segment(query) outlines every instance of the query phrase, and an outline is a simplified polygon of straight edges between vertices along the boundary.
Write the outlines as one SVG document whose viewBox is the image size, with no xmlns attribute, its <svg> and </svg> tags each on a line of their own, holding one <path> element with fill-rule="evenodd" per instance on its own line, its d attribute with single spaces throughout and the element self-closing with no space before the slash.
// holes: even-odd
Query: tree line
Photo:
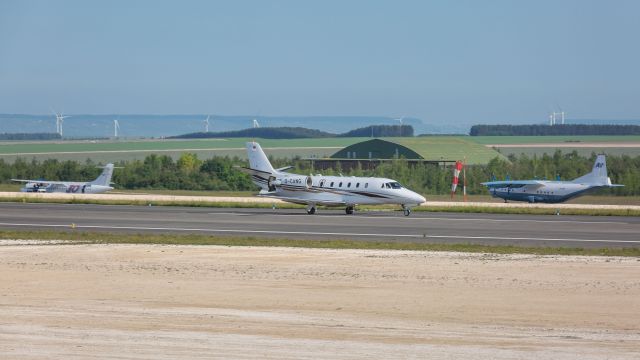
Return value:
<svg viewBox="0 0 640 360">
<path fill-rule="evenodd" d="M 56 133 L 0 133 L 0 140 L 57 140 L 61 139 L 60 134 Z"/>
<path fill-rule="evenodd" d="M 574 124 L 567 124 L 563 125 L 555 125 L 551 126 L 547 125 L 473 125 L 470 130 L 470 136 L 543 136 L 562 135 L 566 136 L 573 135 L 640 135 L 640 126 L 636 125 L 596 125 Z"/>
<path fill-rule="evenodd" d="M 177 160 L 165 155 L 149 155 L 143 160 L 124 161 L 117 164 L 121 168 L 114 171 L 113 181 L 117 189 L 155 189 L 221 191 L 254 191 L 258 188 L 252 183 L 250 177 L 234 168 L 235 165 L 246 166 L 246 161 L 237 157 L 215 157 L 208 159 L 200 159 L 193 153 L 184 153 Z M 465 170 L 468 194 L 489 194 L 481 182 L 497 179 L 553 179 L 571 180 L 591 171 L 596 155 L 585 157 L 576 152 L 566 153 L 557 150 L 554 154 L 541 156 L 511 155 L 506 159 L 496 157 L 487 164 L 467 166 Z M 395 179 L 407 187 L 423 194 L 449 194 L 452 178 L 452 168 L 426 164 L 409 165 L 403 158 L 384 163 L 372 170 L 357 168 L 347 171 L 337 169 L 322 171 L 322 175 L 368 176 L 385 177 Z M 85 163 L 52 159 L 42 161 L 18 159 L 11 164 L 0 159 L 0 183 L 10 183 L 12 178 L 58 180 L 88 181 L 96 178 L 102 169 L 88 159 Z M 626 185 L 625 187 L 600 191 L 605 194 L 624 195 L 640 195 L 640 157 L 622 156 L 607 156 L 607 166 L 612 182 Z M 293 165 L 291 172 L 302 174 L 316 174 L 321 172 L 312 168 L 310 161 L 298 158 L 288 159 L 271 159 L 274 168 Z"/>
</svg>

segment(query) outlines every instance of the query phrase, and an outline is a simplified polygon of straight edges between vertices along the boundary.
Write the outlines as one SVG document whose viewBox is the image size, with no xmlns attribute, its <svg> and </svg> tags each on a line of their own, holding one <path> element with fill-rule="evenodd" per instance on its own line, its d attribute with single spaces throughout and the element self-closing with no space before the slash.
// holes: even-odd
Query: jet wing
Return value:
<svg viewBox="0 0 640 360">
<path fill-rule="evenodd" d="M 508 187 L 513 188 L 517 188 L 530 185 L 533 189 L 538 188 L 543 186 L 544 184 L 539 181 L 535 180 L 508 180 L 504 181 L 496 181 L 486 182 L 480 183 L 489 188 L 503 188 Z"/>
<path fill-rule="evenodd" d="M 281 200 L 288 202 L 305 205 L 311 203 L 319 205 L 335 206 L 339 206 L 346 205 L 346 202 L 342 201 L 327 200 L 317 199 L 311 200 L 307 198 L 286 197 L 286 196 L 273 195 L 268 193 L 261 193 L 256 196 L 263 197 L 269 197 Z"/>
</svg>

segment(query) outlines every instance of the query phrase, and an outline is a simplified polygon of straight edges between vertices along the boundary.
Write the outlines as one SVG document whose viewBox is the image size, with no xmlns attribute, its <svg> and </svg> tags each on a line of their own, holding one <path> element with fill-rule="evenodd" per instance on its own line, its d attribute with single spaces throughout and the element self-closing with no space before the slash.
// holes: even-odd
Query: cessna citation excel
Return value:
<svg viewBox="0 0 640 360">
<path fill-rule="evenodd" d="M 110 186 L 114 167 L 114 164 L 110 163 L 103 167 L 103 171 L 94 181 L 88 182 L 74 182 L 58 181 L 32 180 L 12 179 L 12 181 L 27 183 L 21 190 L 21 192 L 42 192 L 51 193 L 55 192 L 70 193 L 85 193 L 90 194 L 101 193 L 114 189 Z"/>
<path fill-rule="evenodd" d="M 585 175 L 570 181 L 523 180 L 509 181 L 496 181 L 481 183 L 487 186 L 492 196 L 504 199 L 505 203 L 507 200 L 549 203 L 559 203 L 584 194 L 590 191 L 602 188 L 620 187 L 625 185 L 613 184 L 607 174 L 606 161 L 605 155 L 598 155 L 591 172 Z"/>
<path fill-rule="evenodd" d="M 257 196 L 277 198 L 288 202 L 307 205 L 307 214 L 315 214 L 317 205 L 334 206 L 345 206 L 347 214 L 353 214 L 355 205 L 372 204 L 396 204 L 401 205 L 405 216 L 411 215 L 411 208 L 427 201 L 424 197 L 408 189 L 404 188 L 396 181 L 384 178 L 331 176 L 313 175 L 308 176 L 289 173 L 285 172 L 289 167 L 274 169 L 259 144 L 255 142 L 248 142 L 246 145 L 250 168 L 240 167 L 242 171 L 251 175 L 253 182 L 262 189 Z"/>
</svg>

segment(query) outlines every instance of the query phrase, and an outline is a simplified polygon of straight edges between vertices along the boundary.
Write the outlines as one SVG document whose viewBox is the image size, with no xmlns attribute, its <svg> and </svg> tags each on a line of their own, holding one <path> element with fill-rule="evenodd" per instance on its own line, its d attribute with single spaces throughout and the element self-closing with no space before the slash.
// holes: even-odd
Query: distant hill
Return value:
<svg viewBox="0 0 640 360">
<path fill-rule="evenodd" d="M 569 135 L 640 135 L 640 126 L 636 125 L 596 125 L 574 124 L 567 124 L 563 125 L 555 125 L 551 126 L 547 125 L 475 125 L 471 127 L 470 136 L 537 136 L 541 135 L 545 136 L 562 135 L 566 136 Z"/>
<path fill-rule="evenodd" d="M 412 137 L 414 132 L 413 127 L 409 125 L 374 125 L 353 130 L 340 134 L 336 134 L 308 128 L 298 127 L 273 127 L 251 128 L 236 131 L 218 132 L 198 132 L 169 137 L 169 139 L 192 139 L 215 138 L 246 138 L 281 139 L 317 138 L 334 137 Z"/>
<path fill-rule="evenodd" d="M 252 137 L 270 139 L 286 139 L 309 138 L 336 137 L 336 135 L 318 130 L 299 127 L 275 127 L 273 128 L 250 128 L 236 131 L 218 132 L 199 132 L 186 134 L 170 137 L 168 138 L 175 139 L 222 138 L 239 138 Z"/>
<path fill-rule="evenodd" d="M 64 120 L 64 137 L 68 139 L 73 138 L 89 138 L 110 137 L 114 136 L 114 119 L 119 120 L 120 129 L 119 134 L 120 138 L 153 137 L 165 137 L 205 131 L 204 121 L 209 114 L 173 114 L 169 115 L 153 114 L 80 114 L 66 111 L 65 115 L 71 116 Z M 339 134 L 355 129 L 371 125 L 393 125 L 399 122 L 392 117 L 386 116 L 282 116 L 230 115 L 210 114 L 210 131 L 219 132 L 238 131 L 252 126 L 254 118 L 258 121 L 262 128 L 285 127 L 299 127 Z M 56 126 L 55 116 L 49 113 L 45 114 L 0 114 L 0 133 L 39 132 L 55 132 Z M 403 124 L 411 125 L 420 132 L 443 132 L 424 123 L 420 119 L 409 117 L 403 117 Z M 469 131 L 466 125 L 462 131 Z"/>
</svg>

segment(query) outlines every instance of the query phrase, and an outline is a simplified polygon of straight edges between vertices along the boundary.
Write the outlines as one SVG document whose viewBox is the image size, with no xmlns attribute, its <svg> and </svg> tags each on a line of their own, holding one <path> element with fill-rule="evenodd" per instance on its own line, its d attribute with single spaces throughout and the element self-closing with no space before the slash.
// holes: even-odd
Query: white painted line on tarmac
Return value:
<svg viewBox="0 0 640 360">
<path fill-rule="evenodd" d="M 615 221 L 588 221 L 566 220 L 543 220 L 521 219 L 501 219 L 479 218 L 457 218 L 435 217 L 426 217 L 420 218 L 418 217 L 412 218 L 404 217 L 413 220 L 417 220 L 421 219 L 432 220 L 459 221 L 476 221 L 499 222 L 521 222 L 544 223 L 564 223 L 587 224 L 630 224 L 629 222 Z"/>
<path fill-rule="evenodd" d="M 395 217 L 384 217 L 387 218 L 395 218 L 405 220 L 418 220 L 469 221 L 503 222 L 520 222 L 543 223 L 558 223 L 581 224 L 622 224 L 627 225 L 633 223 L 621 221 L 589 221 L 567 220 L 545 220 L 523 219 L 502 219 L 480 218 L 459 218 L 437 217 L 417 217 L 397 216 Z M 300 214 L 283 214 L 268 212 L 262 212 L 257 215 L 263 216 L 268 215 L 280 217 L 297 217 L 295 218 L 306 217 L 311 218 L 314 216 L 322 216 L 322 214 L 309 215 L 301 212 Z M 245 216 L 253 216 L 257 214 L 251 213 L 229 212 L 211 212 L 207 215 L 222 215 Z M 368 216 L 365 214 L 361 213 L 356 215 L 357 219 L 381 219 L 377 216 Z M 352 218 L 355 216 L 349 217 L 344 216 L 345 219 Z M 334 214 L 329 214 L 333 216 L 339 216 Z"/>
<path fill-rule="evenodd" d="M 354 233 L 332 232 L 281 231 L 261 230 L 225 229 L 187 228 L 165 227 L 122 226 L 90 225 L 64 224 L 40 224 L 18 223 L 0 223 L 0 226 L 50 227 L 61 228 L 86 229 L 125 230 L 152 230 L 194 232 L 256 234 L 289 235 L 311 235 L 334 236 L 382 237 L 393 237 L 435 239 L 447 238 L 454 239 L 485 240 L 516 240 L 560 242 L 591 242 L 640 244 L 640 240 L 589 239 L 555 238 L 513 237 L 477 236 L 445 235 L 407 234 Z"/>
</svg>

